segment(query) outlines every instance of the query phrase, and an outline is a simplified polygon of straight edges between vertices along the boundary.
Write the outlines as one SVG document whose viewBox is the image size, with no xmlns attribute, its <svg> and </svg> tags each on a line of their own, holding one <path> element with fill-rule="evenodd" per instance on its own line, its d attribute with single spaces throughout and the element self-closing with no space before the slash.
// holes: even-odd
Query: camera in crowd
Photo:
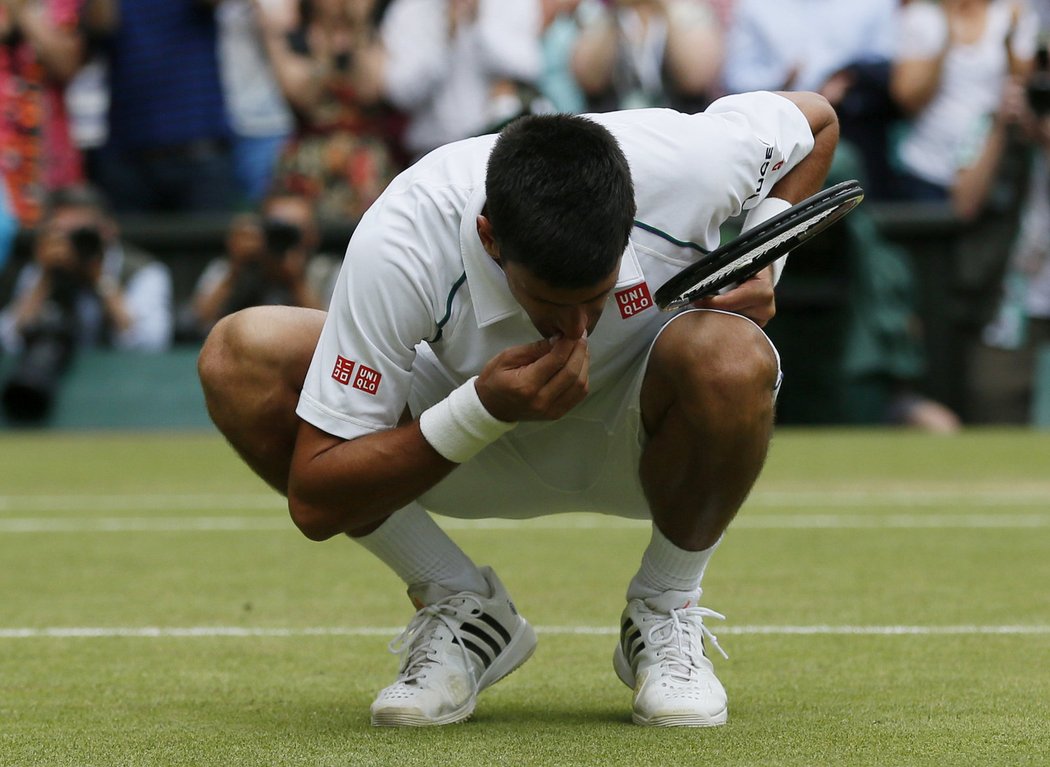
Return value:
<svg viewBox="0 0 1050 767">
<path fill-rule="evenodd" d="M 90 268 L 103 257 L 104 245 L 98 230 L 83 226 L 66 235 L 74 256 L 72 263 L 49 267 L 46 275 L 50 285 L 48 296 L 38 314 L 22 329 L 23 347 L 15 363 L 14 370 L 5 383 L 0 399 L 6 416 L 11 422 L 29 424 L 43 421 L 51 411 L 61 379 L 75 357 L 78 321 L 77 305 L 82 289 L 91 282 Z"/>
<path fill-rule="evenodd" d="M 291 251 L 303 244 L 304 231 L 296 224 L 275 218 L 266 218 L 262 224 L 264 246 L 260 257 L 242 266 L 238 275 L 224 312 L 229 313 L 253 306 L 288 303 L 290 299 L 287 288 L 281 278 L 282 263 Z"/>
<path fill-rule="evenodd" d="M 264 238 L 267 254 L 272 258 L 282 259 L 291 249 L 301 246 L 305 235 L 301 228 L 295 224 L 277 218 L 269 218 L 263 221 Z"/>
<path fill-rule="evenodd" d="M 1045 45 L 1041 45 L 1036 54 L 1035 67 L 1026 84 L 1026 95 L 1029 106 L 1036 115 L 1041 117 L 1050 113 L 1050 53 Z"/>
</svg>

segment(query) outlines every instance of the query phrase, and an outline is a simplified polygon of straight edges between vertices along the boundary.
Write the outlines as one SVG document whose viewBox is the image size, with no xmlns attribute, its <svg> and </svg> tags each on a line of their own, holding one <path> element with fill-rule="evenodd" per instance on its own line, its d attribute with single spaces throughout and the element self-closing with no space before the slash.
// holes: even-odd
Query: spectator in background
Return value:
<svg viewBox="0 0 1050 767">
<path fill-rule="evenodd" d="M 64 100 L 64 86 L 84 62 L 85 42 L 79 29 L 78 0 L 0 0 L 0 149 L 0 172 L 9 192 L 16 217 L 24 227 L 37 223 L 46 192 L 82 180 L 81 160 L 71 138 Z"/>
<path fill-rule="evenodd" d="M 858 177 L 872 198 L 892 196 L 894 178 L 886 158 L 889 131 L 897 116 L 888 92 L 899 10 L 897 0 L 739 0 L 734 7 L 724 75 L 727 91 L 800 89 L 820 91 L 836 109 L 843 136 L 831 175 L 839 181 Z M 881 240 L 870 221 L 861 213 L 841 234 L 849 236 L 844 254 L 849 265 L 847 348 L 841 365 L 849 385 L 878 381 L 880 414 L 873 416 L 887 422 L 937 433 L 952 433 L 960 427 L 956 413 L 919 392 L 919 382 L 926 365 L 911 255 Z"/>
<path fill-rule="evenodd" d="M 983 328 L 981 344 L 975 348 L 970 382 L 974 421 L 1025 424 L 1032 421 L 1034 400 L 1038 388 L 1050 389 L 1050 378 L 1040 380 L 1036 371 L 1040 353 L 1050 359 L 1050 62 L 1043 47 L 1039 56 L 1040 66 L 1026 84 L 1026 107 L 1022 122 L 1037 148 L 1034 153 L 1017 236 L 1011 246 L 995 317 Z"/>
<path fill-rule="evenodd" d="M 899 48 L 891 80 L 892 95 L 910 121 L 899 148 L 899 159 L 904 172 L 900 195 L 906 199 L 950 201 L 957 215 L 966 220 L 974 219 L 983 208 L 1007 143 L 1007 125 L 1014 121 L 1019 101 L 1020 81 L 1029 72 L 1036 47 L 1039 20 L 1023 0 L 945 0 L 938 4 L 923 0 L 910 3 L 902 10 Z"/>
<path fill-rule="evenodd" d="M 889 94 L 889 78 L 897 28 L 898 0 L 738 0 L 733 10 L 724 70 L 724 87 L 729 92 L 760 90 L 814 90 L 827 97 L 839 116 L 842 140 L 853 145 L 862 157 L 866 179 L 866 193 L 870 199 L 888 198 L 893 191 L 893 173 L 887 160 L 890 128 L 899 117 Z"/>
<path fill-rule="evenodd" d="M 573 70 L 587 98 L 588 110 L 601 112 L 619 109 L 664 106 L 691 113 L 701 111 L 719 94 L 719 77 L 723 62 L 723 31 L 714 13 L 704 0 L 614 0 L 609 3 L 587 0 L 581 8 L 581 29 L 573 56 Z"/>
<path fill-rule="evenodd" d="M 293 0 L 276 0 L 260 8 L 267 49 L 280 87 L 295 113 L 296 125 L 294 136 L 282 154 L 275 174 L 274 187 L 311 197 L 322 219 L 357 220 L 405 164 L 399 141 L 403 119 L 383 99 L 382 61 L 384 52 L 377 38 L 376 0 L 305 0 L 296 7 Z"/>
<path fill-rule="evenodd" d="M 578 115 L 586 110 L 585 97 L 572 70 L 571 60 L 579 30 L 577 10 L 582 0 L 542 0 L 542 32 L 541 39 L 543 66 L 537 84 L 546 111 Z"/>
<path fill-rule="evenodd" d="M 312 201 L 307 197 L 292 193 L 277 192 L 266 198 L 261 206 L 261 215 L 243 214 L 232 218 L 226 240 L 226 256 L 210 262 L 200 277 L 192 299 L 193 312 L 198 334 L 202 338 L 219 319 L 242 308 L 261 305 L 289 305 L 320 309 L 328 306 L 339 269 L 339 259 L 319 253 L 320 233 Z"/>
<path fill-rule="evenodd" d="M 278 158 L 293 128 L 293 116 L 266 54 L 260 21 L 257 16 L 256 0 L 221 0 L 216 12 L 219 26 L 219 59 L 224 95 L 233 135 L 232 151 L 238 179 L 249 204 L 258 204 L 269 189 Z"/>
<path fill-rule="evenodd" d="M 948 203 L 966 227 L 953 246 L 951 274 L 940 277 L 950 283 L 953 297 L 964 308 L 957 321 L 963 416 L 970 420 L 980 419 L 979 403 L 974 396 L 975 382 L 983 376 L 980 357 L 982 329 L 995 317 L 1002 277 L 1019 222 L 1028 150 L 1018 121 L 1023 112 L 1023 81 L 1031 67 L 1037 42 L 1038 21 L 1029 4 L 1020 0 L 944 0 L 940 4 L 915 0 L 903 9 L 899 51 L 892 82 L 894 96 L 911 118 L 900 144 L 899 160 L 904 172 L 900 194 L 907 199 Z"/>
<path fill-rule="evenodd" d="M 528 112 L 542 68 L 541 26 L 542 16 L 541 0 L 391 0 L 381 25 L 381 38 L 385 53 L 383 65 L 383 84 L 385 96 L 408 115 L 404 144 L 412 157 L 417 157 L 443 144 L 493 130 L 522 113 Z"/>
<path fill-rule="evenodd" d="M 99 153 L 96 181 L 107 194 L 117 212 L 213 212 L 231 210 L 242 201 L 231 152 L 231 133 L 219 71 L 215 6 L 220 0 L 86 0 L 97 33 L 105 34 L 109 84 L 108 138 Z"/>
<path fill-rule="evenodd" d="M 82 185 L 52 191 L 33 241 L 33 260 L 20 271 L 10 303 L 0 313 L 0 342 L 6 351 L 20 355 L 10 386 L 5 388 L 4 403 L 11 418 L 29 420 L 46 415 L 57 380 L 78 348 L 105 347 L 133 351 L 158 352 L 169 348 L 173 330 L 172 281 L 168 268 L 120 239 L 119 229 L 99 191 Z"/>
</svg>

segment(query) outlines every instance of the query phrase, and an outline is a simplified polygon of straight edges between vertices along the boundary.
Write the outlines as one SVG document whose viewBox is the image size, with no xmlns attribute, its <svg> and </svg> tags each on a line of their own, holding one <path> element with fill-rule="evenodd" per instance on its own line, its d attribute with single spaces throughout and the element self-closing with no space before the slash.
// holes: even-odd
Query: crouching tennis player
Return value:
<svg viewBox="0 0 1050 767">
<path fill-rule="evenodd" d="M 652 521 L 651 540 L 629 585 L 613 657 L 614 672 L 633 692 L 633 720 L 648 726 L 713 726 L 727 722 L 727 696 L 706 653 L 719 647 L 703 620 L 720 615 L 699 605 L 704 569 L 764 465 L 780 378 L 779 357 L 761 328 L 774 314 L 775 264 L 727 292 L 676 314 L 661 313 L 652 302 L 656 287 L 719 243 L 719 225 L 744 211 L 748 228 L 821 189 L 837 141 L 839 127 L 830 104 L 814 93 L 760 93 L 723 97 L 701 114 L 640 110 L 585 116 L 552 115 L 521 118 L 496 135 L 468 139 L 436 150 L 397 177 L 355 227 L 329 312 L 276 306 L 248 309 L 220 321 L 202 349 L 198 367 L 212 418 L 249 466 L 287 498 L 291 517 L 305 536 L 318 541 L 346 533 L 401 577 L 417 611 L 402 636 L 401 670 L 371 705 L 372 724 L 422 726 L 454 723 L 472 716 L 480 692 L 523 664 L 535 650 L 536 636 L 492 568 L 474 563 L 429 516 L 522 518 L 582 510 Z"/>
</svg>

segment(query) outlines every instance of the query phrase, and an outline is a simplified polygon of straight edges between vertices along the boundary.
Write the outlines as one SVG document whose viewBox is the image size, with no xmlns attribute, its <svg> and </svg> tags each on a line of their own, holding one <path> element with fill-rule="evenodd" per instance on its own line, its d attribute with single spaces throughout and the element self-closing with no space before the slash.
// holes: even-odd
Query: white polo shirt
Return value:
<svg viewBox="0 0 1050 767">
<path fill-rule="evenodd" d="M 447 375 L 449 391 L 479 372 L 488 360 L 508 347 L 534 342 L 541 336 L 509 292 L 503 272 L 486 253 L 476 231 L 476 219 L 485 203 L 485 167 L 496 136 L 464 140 L 434 151 L 397 177 L 361 219 L 351 239 L 329 311 L 296 411 L 301 418 L 330 434 L 349 439 L 395 427 L 408 401 L 416 355 L 427 355 Z M 617 138 L 631 168 L 637 203 L 637 220 L 620 266 L 619 278 L 600 321 L 589 338 L 591 397 L 626 373 L 670 317 L 656 309 L 651 296 L 661 284 L 702 253 L 718 246 L 722 222 L 757 204 L 777 181 L 811 151 L 814 141 L 806 119 L 790 101 L 770 93 L 752 93 L 721 98 L 701 114 L 687 115 L 662 109 L 628 111 L 586 116 L 606 127 Z"/>
</svg>

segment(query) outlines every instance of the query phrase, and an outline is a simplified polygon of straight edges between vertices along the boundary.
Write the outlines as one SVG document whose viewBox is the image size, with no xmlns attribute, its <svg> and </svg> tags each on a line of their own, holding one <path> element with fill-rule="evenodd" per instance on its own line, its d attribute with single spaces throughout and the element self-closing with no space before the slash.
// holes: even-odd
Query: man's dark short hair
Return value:
<svg viewBox="0 0 1050 767">
<path fill-rule="evenodd" d="M 487 167 L 485 216 L 489 219 L 501 258 L 521 264 L 538 278 L 555 288 L 577 289 L 600 283 L 613 271 L 629 240 L 636 208 L 629 165 L 614 136 L 602 126 L 584 117 L 558 114 L 522 117 L 503 129 L 490 156 Z"/>
</svg>

